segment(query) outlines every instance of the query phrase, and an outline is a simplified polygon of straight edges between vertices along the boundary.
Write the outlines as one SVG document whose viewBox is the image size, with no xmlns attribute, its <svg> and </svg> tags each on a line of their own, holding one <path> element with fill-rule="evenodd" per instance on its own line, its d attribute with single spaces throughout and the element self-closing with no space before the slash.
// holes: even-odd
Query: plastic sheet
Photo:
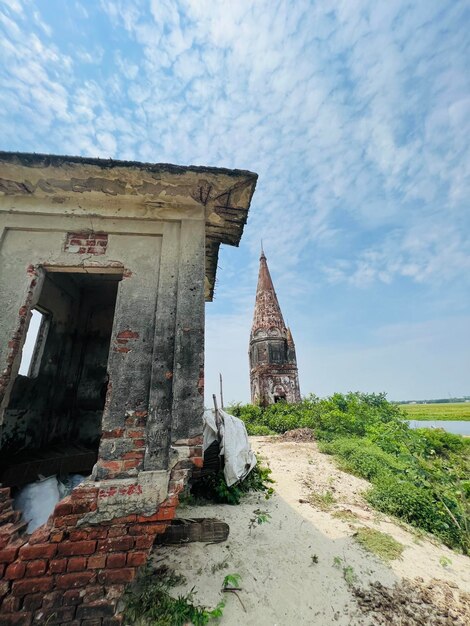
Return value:
<svg viewBox="0 0 470 626">
<path fill-rule="evenodd" d="M 231 415 L 219 408 L 218 412 L 221 424 L 218 427 L 215 416 L 215 411 L 209 409 L 204 412 L 203 445 L 205 451 L 214 440 L 219 440 L 220 448 L 220 454 L 224 456 L 224 474 L 227 485 L 230 486 L 243 480 L 256 465 L 257 461 L 249 442 L 245 425 L 242 420 Z"/>
</svg>

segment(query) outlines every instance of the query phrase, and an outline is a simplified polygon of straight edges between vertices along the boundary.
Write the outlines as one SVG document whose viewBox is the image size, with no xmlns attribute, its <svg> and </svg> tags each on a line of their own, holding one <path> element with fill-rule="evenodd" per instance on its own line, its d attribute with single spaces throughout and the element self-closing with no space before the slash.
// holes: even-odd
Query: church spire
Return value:
<svg viewBox="0 0 470 626">
<path fill-rule="evenodd" d="M 265 330 L 272 328 L 278 328 L 282 334 L 286 334 L 286 328 L 267 263 L 263 248 L 262 246 L 261 251 L 259 272 L 255 306 L 252 329 L 252 335 L 260 329 Z"/>
<path fill-rule="evenodd" d="M 286 327 L 269 270 L 265 254 L 261 243 L 260 263 L 254 315 L 250 338 L 249 356 L 250 362 L 250 378 L 252 403 L 265 405 L 282 400 L 289 402 L 300 402 L 300 392 L 296 360 L 295 347 L 290 329 Z"/>
</svg>

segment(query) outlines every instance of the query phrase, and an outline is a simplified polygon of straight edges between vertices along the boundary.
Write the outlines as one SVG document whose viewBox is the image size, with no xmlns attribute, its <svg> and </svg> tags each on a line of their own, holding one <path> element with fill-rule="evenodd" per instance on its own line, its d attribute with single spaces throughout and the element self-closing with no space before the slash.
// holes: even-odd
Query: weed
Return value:
<svg viewBox="0 0 470 626">
<path fill-rule="evenodd" d="M 349 587 L 356 583 L 358 578 L 352 566 L 346 564 L 343 568 L 343 577 Z"/>
<path fill-rule="evenodd" d="M 309 496 L 309 502 L 318 508 L 323 511 L 329 511 L 336 502 L 336 500 L 331 491 L 328 490 L 322 493 L 316 492 L 312 492 Z"/>
<path fill-rule="evenodd" d="M 451 559 L 445 556 L 441 556 L 439 559 L 439 562 L 442 567 L 445 568 L 449 567 L 452 563 Z"/>
<path fill-rule="evenodd" d="M 154 626 L 182 626 L 188 623 L 198 626 L 204 626 L 211 620 L 222 616 L 224 605 L 223 600 L 212 610 L 194 603 L 194 590 L 175 598 L 168 592 L 171 588 L 184 581 L 183 577 L 176 576 L 167 569 L 156 570 L 148 566 L 141 571 L 135 584 L 125 595 L 125 609 L 124 616 L 126 623 L 133 623 L 141 619 L 148 621 Z"/>
<path fill-rule="evenodd" d="M 377 509 L 433 534 L 449 546 L 459 549 L 467 554 L 470 550 L 470 440 L 438 430 L 422 429 L 410 429 L 402 409 L 386 400 L 385 394 L 339 393 L 323 400 L 312 396 L 296 404 L 279 403 L 265 407 L 235 405 L 229 411 L 243 419 L 250 434 L 259 427 L 278 434 L 297 428 L 312 428 L 321 451 L 335 455 L 343 469 L 371 481 L 372 487 L 366 495 L 368 502 Z"/>
<path fill-rule="evenodd" d="M 227 561 L 225 560 L 219 563 L 211 565 L 211 570 L 212 574 L 214 574 L 219 571 L 223 569 L 227 569 L 229 566 Z"/>
<path fill-rule="evenodd" d="M 222 587 L 224 589 L 235 588 L 239 588 L 240 583 L 242 578 L 240 574 L 236 573 L 232 574 L 228 574 L 224 577 Z"/>
<path fill-rule="evenodd" d="M 338 568 L 341 567 L 342 563 L 343 563 L 343 559 L 340 557 L 339 556 L 335 556 L 333 559 L 333 566 Z"/>
<path fill-rule="evenodd" d="M 361 546 L 368 551 L 378 556 L 385 561 L 390 561 L 400 558 L 404 549 L 404 546 L 389 535 L 374 529 L 368 528 L 359 528 L 354 537 Z"/>
<path fill-rule="evenodd" d="M 223 471 L 207 475 L 194 483 L 191 490 L 192 496 L 197 499 L 201 499 L 213 501 L 219 503 L 235 505 L 240 503 L 241 498 L 250 491 L 256 491 L 264 493 L 266 499 L 270 498 L 274 492 L 272 485 L 274 481 L 270 476 L 271 472 L 270 468 L 261 466 L 258 463 L 243 481 L 229 487 L 226 483 Z"/>
<path fill-rule="evenodd" d="M 313 565 L 318 564 L 319 560 L 318 556 L 317 554 L 313 554 L 312 556 L 311 554 L 311 565 Z"/>
<path fill-rule="evenodd" d="M 250 531 L 261 524 L 269 522 L 272 516 L 266 511 L 259 509 L 255 509 L 253 512 L 253 517 L 250 518 L 249 525 L 249 529 Z"/>
<path fill-rule="evenodd" d="M 348 510 L 343 510 L 334 511 L 331 515 L 336 518 L 346 521 L 355 521 L 358 519 L 358 515 L 353 512 L 354 511 Z"/>
</svg>

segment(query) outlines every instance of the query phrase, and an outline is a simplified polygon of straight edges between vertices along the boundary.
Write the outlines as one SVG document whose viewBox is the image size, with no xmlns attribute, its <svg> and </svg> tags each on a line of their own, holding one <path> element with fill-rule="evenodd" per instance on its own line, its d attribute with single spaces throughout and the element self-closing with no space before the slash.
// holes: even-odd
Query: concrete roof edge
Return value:
<svg viewBox="0 0 470 626">
<path fill-rule="evenodd" d="M 152 172 L 165 172 L 177 174 L 181 174 L 187 172 L 221 174 L 237 177 L 243 176 L 256 181 L 258 177 L 256 173 L 246 170 L 233 169 L 207 166 L 197 166 L 195 165 L 183 166 L 165 163 L 151 163 L 136 161 L 109 159 L 104 159 L 97 157 L 86 157 L 37 153 L 31 153 L 4 151 L 0 150 L 0 161 L 13 162 L 18 161 L 25 166 L 44 165 L 42 166 L 53 165 L 59 166 L 68 163 L 92 165 L 100 167 L 104 169 L 111 169 L 115 167 L 132 167 Z"/>
</svg>

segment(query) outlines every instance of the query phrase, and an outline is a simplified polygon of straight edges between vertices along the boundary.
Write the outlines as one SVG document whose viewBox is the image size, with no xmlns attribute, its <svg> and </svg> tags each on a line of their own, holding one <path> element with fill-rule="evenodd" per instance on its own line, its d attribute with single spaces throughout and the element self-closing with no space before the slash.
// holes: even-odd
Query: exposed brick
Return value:
<svg viewBox="0 0 470 626">
<path fill-rule="evenodd" d="M 91 556 L 88 558 L 87 567 L 90 569 L 101 569 L 105 567 L 106 560 L 106 556 L 103 554 L 98 554 L 100 555 L 95 555 Z"/>
<path fill-rule="evenodd" d="M 80 626 L 102 626 L 102 621 L 101 617 L 96 619 L 88 619 L 80 620 Z"/>
<path fill-rule="evenodd" d="M 13 562 L 16 558 L 20 547 L 25 542 L 18 541 L 13 544 L 6 547 L 0 550 L 0 563 L 9 563 Z"/>
<path fill-rule="evenodd" d="M 65 574 L 57 576 L 56 585 L 58 589 L 70 589 L 82 587 L 87 584 L 92 582 L 96 574 L 94 571 L 87 571 L 83 572 L 80 572 Z"/>
<path fill-rule="evenodd" d="M 86 541 L 65 541 L 58 544 L 58 555 L 72 556 L 89 555 L 95 552 L 96 545 L 96 541 L 92 540 Z"/>
<path fill-rule="evenodd" d="M 95 511 L 97 507 L 97 503 L 93 501 L 85 500 L 80 501 L 74 501 L 72 505 L 72 511 L 74 514 L 85 513 Z"/>
<path fill-rule="evenodd" d="M 51 590 L 53 586 L 53 578 L 46 576 L 39 578 L 30 578 L 14 581 L 12 587 L 12 594 L 15 596 L 26 596 L 24 595 L 40 592 L 46 592 Z"/>
<path fill-rule="evenodd" d="M 103 553 L 104 552 L 109 552 L 126 551 L 132 549 L 134 546 L 134 538 L 129 536 L 125 536 L 123 537 L 114 538 L 110 538 L 103 540 L 99 540 L 97 547 L 97 552 Z"/>
<path fill-rule="evenodd" d="M 174 517 L 175 511 L 174 509 L 171 509 L 171 513 L 163 513 L 164 509 L 160 509 L 152 515 L 147 516 L 141 515 L 137 517 L 137 522 L 142 523 L 149 523 L 162 520 L 169 519 L 169 516 Z M 167 510 L 172 507 L 166 507 Z"/>
<path fill-rule="evenodd" d="M 1 609 L 0 615 L 8 613 L 12 613 L 19 610 L 21 605 L 21 599 L 10 595 L 10 596 L 5 597 L 3 601 L 0 605 Z M 29 610 L 28 606 L 23 608 L 26 610 Z M 33 597 L 32 595 L 28 597 Z"/>
<path fill-rule="evenodd" d="M 70 514 L 72 515 L 67 515 L 59 517 L 54 517 L 54 526 L 61 529 L 75 527 L 78 521 L 82 517 L 79 515 L 74 515 Z"/>
<path fill-rule="evenodd" d="M 47 626 L 55 624 L 69 624 L 67 623 L 75 617 L 75 606 L 71 606 L 69 607 L 60 607 L 48 609 L 39 609 L 34 615 L 33 624 L 47 624 Z"/>
<path fill-rule="evenodd" d="M 126 564 L 126 553 L 111 553 L 107 558 L 106 563 L 106 567 L 112 569 L 124 567 Z"/>
<path fill-rule="evenodd" d="M 143 439 L 145 435 L 145 429 L 141 428 L 141 429 L 128 430 L 126 433 L 126 436 L 133 439 Z"/>
<path fill-rule="evenodd" d="M 66 516 L 72 514 L 72 506 L 71 497 L 67 496 L 55 506 L 54 511 L 54 516 Z"/>
<path fill-rule="evenodd" d="M 50 535 L 50 528 L 47 526 L 41 526 L 32 533 L 28 539 L 28 542 L 30 545 L 41 544 L 48 542 Z"/>
<path fill-rule="evenodd" d="M 6 487 L 1 487 L 0 490 L 0 502 L 3 502 L 9 499 L 10 497 L 10 488 Z"/>
<path fill-rule="evenodd" d="M 89 539 L 103 539 L 107 537 L 108 529 L 103 527 L 98 527 L 90 530 L 88 534 L 89 534 Z M 72 538 L 72 532 L 74 531 L 71 531 L 70 535 Z"/>
<path fill-rule="evenodd" d="M 135 568 L 120 568 L 122 569 L 108 570 L 104 570 L 98 573 L 98 581 L 104 584 L 121 583 L 126 583 L 130 582 L 134 579 L 135 573 Z"/>
<path fill-rule="evenodd" d="M 115 611 L 114 605 L 107 600 L 98 600 L 88 603 L 87 605 L 83 605 L 77 608 L 77 618 L 88 619 L 95 619 L 109 616 L 113 616 Z"/>
<path fill-rule="evenodd" d="M 97 499 L 99 488 L 94 486 L 88 485 L 84 483 L 77 487 L 73 490 L 70 496 L 72 500 L 82 500 L 86 499 L 92 501 Z"/>
<path fill-rule="evenodd" d="M 161 522 L 154 522 L 156 523 L 142 524 L 137 524 L 133 526 L 128 530 L 131 535 L 149 535 L 153 536 L 160 533 L 164 532 L 168 524 Z M 143 546 L 138 546 L 136 542 L 136 548 Z"/>
<path fill-rule="evenodd" d="M 106 439 L 109 438 L 121 438 L 124 434 L 124 429 L 122 428 L 119 428 L 108 431 L 103 431 L 102 434 L 102 438 Z"/>
<path fill-rule="evenodd" d="M 27 563 L 25 576 L 30 577 L 34 577 L 42 575 L 46 572 L 47 565 L 47 561 L 43 560 L 35 560 L 27 562 Z"/>
<path fill-rule="evenodd" d="M 81 541 L 93 539 L 95 538 L 90 536 L 90 532 L 88 530 L 74 529 L 76 530 L 71 530 L 69 533 L 69 537 L 70 541 Z"/>
<path fill-rule="evenodd" d="M 85 590 L 83 597 L 83 603 L 88 603 L 100 599 L 105 595 L 105 591 L 103 586 L 99 585 L 93 586 L 88 586 Z"/>
<path fill-rule="evenodd" d="M 67 560 L 65 559 L 54 559 L 49 562 L 49 572 L 52 574 L 59 574 L 65 572 L 67 564 Z"/>
<path fill-rule="evenodd" d="M 155 540 L 155 539 L 154 535 L 148 535 L 150 536 L 142 535 L 141 536 L 137 536 L 135 542 L 135 548 L 138 549 L 148 549 L 152 547 Z"/>
<path fill-rule="evenodd" d="M 108 537 L 112 538 L 121 537 L 125 536 L 127 533 L 127 526 L 121 525 L 116 525 L 118 526 L 113 526 L 109 529 L 108 533 Z"/>
<path fill-rule="evenodd" d="M 24 562 L 20 562 L 16 561 L 8 565 L 5 572 L 4 576 L 6 580 L 15 580 L 23 578 L 26 570 L 26 565 Z"/>
<path fill-rule="evenodd" d="M 61 606 L 62 599 L 63 595 L 63 592 L 57 591 L 52 592 L 48 593 L 43 596 L 43 608 L 47 609 Z"/>
<path fill-rule="evenodd" d="M 204 464 L 204 461 L 202 457 L 194 457 L 192 460 L 195 467 L 200 468 L 202 468 Z"/>
<path fill-rule="evenodd" d="M 127 329 L 128 330 L 121 331 L 117 334 L 117 338 L 124 339 L 135 339 L 139 338 L 139 334 L 138 332 Z"/>
<path fill-rule="evenodd" d="M 147 552 L 142 552 L 137 551 L 135 552 L 131 552 L 127 554 L 127 565 L 133 567 L 138 567 L 146 563 L 148 557 Z"/>
<path fill-rule="evenodd" d="M 86 557 L 80 556 L 75 557 L 71 557 L 68 561 L 67 566 L 67 572 L 73 572 L 82 571 L 86 569 L 87 561 Z"/>
<path fill-rule="evenodd" d="M 81 590 L 77 589 L 70 590 L 64 591 L 62 603 L 64 606 L 68 606 L 77 605 L 82 603 L 82 595 Z"/>
<path fill-rule="evenodd" d="M 27 544 L 20 548 L 19 553 L 19 557 L 23 560 L 31 560 L 35 559 L 46 558 L 50 559 L 56 554 L 57 550 L 57 544 L 43 543 L 45 544 L 39 544 L 31 545 Z"/>
<path fill-rule="evenodd" d="M 36 594 L 31 594 L 25 597 L 23 601 L 23 610 L 34 611 L 42 607 L 43 603 L 43 594 L 39 593 L 34 593 Z"/>
<path fill-rule="evenodd" d="M 10 614 L 2 614 L 0 622 L 0 626 L 28 626 L 31 624 L 32 616 L 32 612 L 18 612 Z"/>
<path fill-rule="evenodd" d="M 63 540 L 64 535 L 64 531 L 61 531 L 53 528 L 50 534 L 50 541 L 54 543 L 57 543 Z"/>
<path fill-rule="evenodd" d="M 137 518 L 137 514 L 133 514 L 124 517 L 116 518 L 111 522 L 110 523 L 114 526 L 117 524 L 127 524 L 135 522 Z"/>
</svg>

